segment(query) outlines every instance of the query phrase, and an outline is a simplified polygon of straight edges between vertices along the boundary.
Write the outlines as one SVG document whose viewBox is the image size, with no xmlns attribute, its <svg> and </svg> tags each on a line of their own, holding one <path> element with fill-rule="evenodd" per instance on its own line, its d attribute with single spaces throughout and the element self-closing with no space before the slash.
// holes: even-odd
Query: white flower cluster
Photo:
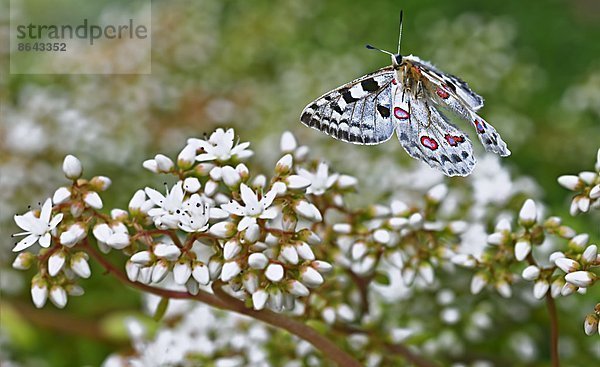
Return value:
<svg viewBox="0 0 600 367">
<path fill-rule="evenodd" d="M 40 210 L 33 210 L 21 215 L 14 215 L 15 223 L 25 231 L 12 236 L 26 236 L 15 245 L 13 252 L 20 252 L 12 264 L 13 268 L 22 270 L 29 269 L 36 261 L 40 272 L 32 279 L 31 296 L 36 307 L 43 307 L 48 298 L 60 309 L 67 304 L 67 295 L 83 295 L 83 289 L 76 284 L 76 278 L 87 278 L 91 275 L 87 253 L 78 249 L 77 245 L 87 237 L 88 218 L 93 217 L 96 209 L 102 208 L 103 204 L 97 191 L 105 191 L 112 183 L 107 177 L 97 176 L 88 181 L 81 178 L 83 170 L 81 162 L 75 156 L 67 155 L 64 160 L 62 168 L 65 176 L 74 182 L 70 188 L 64 187 L 57 189 L 52 198 L 46 199 Z M 37 257 L 32 253 L 25 250 L 37 243 L 42 247 Z"/>
<path fill-rule="evenodd" d="M 576 215 L 580 213 L 585 213 L 592 209 L 600 209 L 600 150 L 599 148 L 597 155 L 595 166 L 595 171 L 585 171 L 581 172 L 577 175 L 563 175 L 558 178 L 558 183 L 562 186 L 577 193 L 574 197 L 571 203 L 570 210 L 570 215 Z"/>
</svg>

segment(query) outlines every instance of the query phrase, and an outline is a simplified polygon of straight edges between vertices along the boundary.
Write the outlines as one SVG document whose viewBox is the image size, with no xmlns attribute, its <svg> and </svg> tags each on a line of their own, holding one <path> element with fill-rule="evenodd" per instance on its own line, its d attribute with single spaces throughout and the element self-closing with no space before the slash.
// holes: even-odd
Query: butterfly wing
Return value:
<svg viewBox="0 0 600 367">
<path fill-rule="evenodd" d="M 411 157 L 421 160 L 449 176 L 465 176 L 471 174 L 476 162 L 473 153 L 472 144 L 468 137 L 448 121 L 446 117 L 425 99 L 416 97 L 411 93 L 403 92 L 402 87 L 397 87 L 394 93 L 394 104 L 393 115 L 397 126 L 396 130 L 399 141 L 403 147 Z"/>
<path fill-rule="evenodd" d="M 409 60 L 419 67 L 422 75 L 430 82 L 425 86 L 431 99 L 439 105 L 447 107 L 460 117 L 466 120 L 474 126 L 479 139 L 486 151 L 498 154 L 503 157 L 511 155 L 511 153 L 507 146 L 493 126 L 488 123 L 475 112 L 483 106 L 483 99 L 469 88 L 467 84 L 458 78 L 440 71 L 427 62 L 421 60 L 413 56 L 409 56 Z"/>
<path fill-rule="evenodd" d="M 355 144 L 368 145 L 378 144 L 388 140 L 393 135 L 394 125 L 391 118 L 392 98 L 392 83 L 395 73 L 392 67 L 386 67 L 355 80 L 325 94 L 306 106 L 301 115 L 301 122 L 305 125 L 323 132 L 337 139 Z"/>
</svg>

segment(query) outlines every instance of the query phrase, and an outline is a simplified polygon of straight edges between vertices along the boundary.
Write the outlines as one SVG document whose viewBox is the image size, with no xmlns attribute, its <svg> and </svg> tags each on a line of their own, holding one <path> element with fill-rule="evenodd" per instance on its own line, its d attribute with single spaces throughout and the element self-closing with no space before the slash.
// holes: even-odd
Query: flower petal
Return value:
<svg viewBox="0 0 600 367">
<path fill-rule="evenodd" d="M 232 214 L 240 216 L 244 216 L 245 212 L 244 207 L 241 206 L 238 202 L 234 201 L 224 204 L 221 205 L 221 208 L 226 211 Z M 210 210 L 212 211 L 214 208 Z M 211 216 L 212 218 L 212 214 L 211 212 Z"/>
<path fill-rule="evenodd" d="M 165 196 L 164 196 L 159 192 L 156 190 L 152 188 L 146 187 L 144 191 L 150 199 L 155 205 L 160 206 L 162 207 L 165 200 Z"/>
<path fill-rule="evenodd" d="M 49 224 L 49 230 L 51 230 L 55 228 L 61 221 L 63 218 L 63 213 L 59 213 L 52 218 Z"/>
<path fill-rule="evenodd" d="M 32 234 L 30 234 L 30 235 L 24 238 L 16 244 L 16 246 L 11 250 L 14 252 L 18 252 L 23 250 L 29 247 L 35 243 L 38 240 L 39 236 Z"/>
<path fill-rule="evenodd" d="M 265 210 L 266 209 L 273 203 L 273 202 L 277 194 L 276 190 L 269 190 L 261 200 L 260 202 Z"/>
<path fill-rule="evenodd" d="M 40 215 L 40 219 L 45 223 L 49 223 L 51 215 L 52 209 L 52 203 L 50 198 L 47 198 L 42 207 Z"/>
<path fill-rule="evenodd" d="M 251 225 L 256 223 L 256 218 L 248 216 L 246 216 L 239 222 L 237 227 L 238 231 L 241 231 L 246 229 Z"/>
<path fill-rule="evenodd" d="M 33 215 L 27 215 L 31 213 L 32 212 L 29 212 L 24 215 L 14 215 L 14 220 L 17 225 L 22 229 L 26 231 L 30 232 L 36 219 Z"/>
<path fill-rule="evenodd" d="M 47 248 L 50 246 L 51 242 L 51 237 L 50 233 L 46 233 L 41 237 L 39 239 L 39 243 L 41 247 Z"/>
<path fill-rule="evenodd" d="M 271 219 L 275 218 L 278 214 L 278 209 L 274 207 L 264 210 L 259 217 L 259 218 L 264 219 Z"/>
<path fill-rule="evenodd" d="M 242 183 L 240 186 L 241 197 L 246 207 L 255 208 L 259 207 L 259 202 L 257 196 L 252 189 L 247 186 L 246 184 Z"/>
</svg>

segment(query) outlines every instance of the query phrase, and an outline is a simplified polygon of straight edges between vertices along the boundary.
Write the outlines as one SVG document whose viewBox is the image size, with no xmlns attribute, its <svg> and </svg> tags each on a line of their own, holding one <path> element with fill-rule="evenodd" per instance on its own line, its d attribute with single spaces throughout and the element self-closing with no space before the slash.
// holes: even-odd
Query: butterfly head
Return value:
<svg viewBox="0 0 600 367">
<path fill-rule="evenodd" d="M 395 68 L 399 67 L 402 63 L 403 60 L 402 55 L 398 54 L 393 54 L 392 56 L 391 54 L 392 64 L 394 67 Z"/>
</svg>

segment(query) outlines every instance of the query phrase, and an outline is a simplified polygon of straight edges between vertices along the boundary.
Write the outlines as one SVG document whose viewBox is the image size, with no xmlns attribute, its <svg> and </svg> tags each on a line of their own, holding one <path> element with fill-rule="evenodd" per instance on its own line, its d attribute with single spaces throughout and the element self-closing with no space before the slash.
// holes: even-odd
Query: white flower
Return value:
<svg viewBox="0 0 600 367">
<path fill-rule="evenodd" d="M 93 234 L 98 241 L 102 244 L 115 249 L 120 250 L 130 245 L 130 240 L 127 228 L 123 223 L 119 222 L 115 222 L 110 225 L 104 223 L 96 225 L 93 230 Z"/>
<path fill-rule="evenodd" d="M 67 247 L 72 247 L 84 238 L 86 237 L 87 233 L 84 227 L 81 223 L 74 223 L 64 232 L 60 236 L 60 243 Z"/>
<path fill-rule="evenodd" d="M 15 252 L 21 251 L 31 246 L 39 241 L 39 245 L 46 248 L 50 246 L 51 240 L 51 233 L 61 221 L 63 217 L 63 213 L 60 213 L 51 218 L 52 207 L 52 203 L 50 199 L 47 199 L 42 206 L 39 217 L 36 217 L 32 211 L 28 212 L 23 215 L 15 215 L 14 219 L 17 225 L 25 232 L 15 234 L 12 236 L 26 236 L 25 238 L 18 242 L 12 251 Z"/>
<path fill-rule="evenodd" d="M 265 271 L 265 274 L 266 278 L 273 282 L 278 282 L 282 280 L 284 275 L 284 267 L 279 264 L 278 264 L 273 263 L 268 265 Z"/>
<path fill-rule="evenodd" d="M 90 207 L 96 209 L 100 209 L 104 206 L 100 197 L 97 192 L 92 191 L 90 191 L 84 194 L 84 202 Z"/>
<path fill-rule="evenodd" d="M 535 202 L 531 199 L 527 199 L 524 204 L 519 213 L 519 219 L 522 225 L 526 227 L 529 227 L 535 224 L 537 216 L 537 210 Z"/>
<path fill-rule="evenodd" d="M 71 197 L 71 193 L 69 189 L 65 187 L 60 187 L 60 188 L 56 190 L 52 198 L 52 202 L 55 204 L 61 204 L 67 201 Z"/>
<path fill-rule="evenodd" d="M 237 170 L 230 166 L 224 166 L 221 170 L 221 177 L 224 183 L 229 187 L 236 187 L 241 180 L 241 176 L 239 172 Z"/>
<path fill-rule="evenodd" d="M 211 211 L 212 210 L 208 202 L 203 202 L 199 194 L 194 194 L 183 204 L 183 208 L 180 210 L 176 210 L 179 228 L 189 233 L 196 232 L 205 232 L 209 227 L 208 221 L 209 222 Z"/>
<path fill-rule="evenodd" d="M 166 192 L 166 197 L 159 192 L 149 187 L 145 188 L 145 192 L 156 207 L 149 210 L 148 213 L 153 219 L 157 228 L 163 229 L 172 228 L 177 228 L 179 221 L 177 210 L 181 211 L 183 204 L 184 194 L 181 180 L 173 186 L 171 190 Z"/>
<path fill-rule="evenodd" d="M 270 207 L 276 195 L 275 191 L 271 190 L 259 200 L 255 192 L 245 184 L 243 182 L 240 186 L 241 197 L 243 201 L 244 206 L 233 200 L 231 202 L 221 205 L 221 208 L 230 213 L 238 216 L 243 217 L 237 227 L 238 231 L 244 230 L 253 224 L 256 224 L 257 219 L 274 219 L 277 215 L 277 208 L 270 208 Z"/>
<path fill-rule="evenodd" d="M 74 180 L 78 179 L 82 174 L 82 165 L 79 159 L 72 155 L 67 155 L 64 159 L 62 168 L 64 173 L 67 178 Z"/>
<path fill-rule="evenodd" d="M 319 165 L 315 173 L 310 172 L 302 168 L 298 169 L 298 174 L 303 177 L 309 180 L 311 183 L 307 190 L 307 193 L 317 195 L 322 195 L 328 189 L 338 180 L 339 174 L 335 174 L 329 175 L 329 166 L 323 162 L 319 164 Z"/>
<path fill-rule="evenodd" d="M 252 156 L 253 152 L 250 150 L 246 149 L 250 144 L 248 141 L 234 146 L 235 133 L 233 129 L 224 130 L 220 128 L 211 134 L 210 138 L 206 141 L 201 139 L 188 139 L 188 143 L 198 149 L 202 149 L 205 151 L 196 157 L 196 160 L 202 162 L 215 160 L 223 162 L 235 157 L 242 160 Z"/>
</svg>

